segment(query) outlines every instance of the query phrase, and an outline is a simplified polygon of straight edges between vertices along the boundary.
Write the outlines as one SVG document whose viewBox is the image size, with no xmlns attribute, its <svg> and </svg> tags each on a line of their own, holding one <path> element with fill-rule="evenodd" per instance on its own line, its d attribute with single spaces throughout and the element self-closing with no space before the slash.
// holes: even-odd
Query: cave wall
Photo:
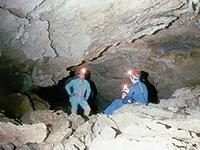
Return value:
<svg viewBox="0 0 200 150">
<path fill-rule="evenodd" d="M 144 70 L 149 72 L 149 80 L 157 86 L 159 98 L 163 98 L 170 97 L 174 90 L 183 87 L 199 85 L 200 83 L 200 67 L 200 27 L 199 21 L 200 17 L 194 17 L 187 14 L 183 15 L 169 27 L 153 35 L 146 36 L 131 43 L 125 43 L 112 47 L 107 51 L 100 57 L 94 61 L 90 63 L 88 67 L 92 70 L 94 74 L 94 78 L 98 83 L 99 87 L 104 94 L 106 100 L 111 100 L 120 96 L 120 92 L 124 83 L 130 83 L 127 74 L 127 70 L 137 66 L 140 70 Z"/>
<path fill-rule="evenodd" d="M 133 65 L 149 72 L 151 80 L 158 86 L 161 96 L 169 94 L 178 87 L 198 83 L 198 68 L 192 67 L 198 65 L 199 51 L 199 21 L 198 17 L 199 9 L 199 2 L 195 0 L 138 0 L 134 1 L 130 0 L 125 1 L 119 0 L 97 0 L 89 2 L 88 0 L 36 0 L 32 1 L 24 0 L 0 0 L 0 54 L 1 58 L 19 59 L 21 64 L 25 64 L 30 67 L 29 78 L 33 85 L 45 87 L 57 84 L 59 80 L 68 75 L 66 68 L 80 64 L 85 62 L 93 72 L 93 78 L 107 99 L 117 96 L 115 93 L 119 93 L 121 82 L 126 82 L 127 77 L 125 71 Z M 182 73 L 186 68 L 195 74 L 180 80 L 184 75 Z M 109 88 L 113 88 L 113 92 L 106 92 Z M 19 73 L 24 69 L 19 68 Z M 169 28 L 174 24 L 174 28 Z M 178 38 L 181 42 L 176 42 Z M 125 72 L 122 76 L 121 71 Z M 194 30 L 190 33 L 191 28 Z M 184 34 L 186 38 L 182 38 Z M 5 62 L 5 66 L 9 64 Z"/>
<path fill-rule="evenodd" d="M 80 1 L 76 0 L 35 0 L 30 2 L 27 0 L 21 0 L 17 1 L 13 0 L 1 0 L 0 3 L 1 18 L 0 27 L 1 55 L 28 60 L 36 61 L 33 73 L 33 77 L 35 85 L 46 86 L 52 85 L 54 84 L 67 75 L 65 68 L 81 63 L 83 60 L 87 61 L 97 57 L 104 50 L 111 46 L 125 41 L 129 42 L 144 35 L 149 35 L 167 26 L 185 12 L 189 10 L 189 8 L 185 1 L 173 0 L 165 0 L 159 1 L 155 0 L 151 1 L 147 0 L 139 0 L 135 1 L 129 0 L 125 1 L 117 0 L 113 1 L 109 0 L 104 1 L 98 0 L 91 2 L 84 0 Z M 56 72 L 52 71 L 51 66 L 52 62 L 59 64 Z"/>
</svg>

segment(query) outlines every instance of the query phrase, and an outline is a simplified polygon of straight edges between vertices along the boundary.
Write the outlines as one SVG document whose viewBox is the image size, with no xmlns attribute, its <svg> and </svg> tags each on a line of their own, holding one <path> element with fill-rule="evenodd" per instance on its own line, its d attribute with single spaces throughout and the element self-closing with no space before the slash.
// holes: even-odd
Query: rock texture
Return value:
<svg viewBox="0 0 200 150">
<path fill-rule="evenodd" d="M 9 118 L 6 116 L 5 117 L 5 113 L 6 112 L 2 111 L 0 113 L 0 122 L 9 122 L 15 124 L 20 124 L 13 119 Z"/>
<path fill-rule="evenodd" d="M 45 110 L 50 108 L 49 103 L 45 101 L 38 97 L 37 95 L 33 94 L 30 93 L 25 95 L 25 94 L 18 93 L 14 93 L 9 96 L 2 98 L 1 96 L 0 103 L 0 108 L 6 112 L 4 113 L 13 118 L 18 118 L 22 117 L 25 113 L 34 111 L 35 110 Z"/>
<path fill-rule="evenodd" d="M 123 84 L 126 83 L 130 83 L 130 82 L 126 73 L 129 68 L 137 67 L 141 70 L 149 72 L 149 80 L 156 86 L 160 98 L 170 97 L 174 90 L 187 86 L 199 85 L 200 81 L 199 74 L 199 65 L 200 52 L 199 45 L 200 33 L 198 21 L 199 17 L 191 19 L 194 16 L 190 15 L 183 15 L 175 22 L 168 28 L 161 31 L 154 35 L 146 36 L 131 43 L 122 43 L 116 46 L 110 47 L 108 51 L 104 52 L 103 55 L 94 61 L 89 62 L 89 67 L 92 71 L 92 76 L 95 81 L 97 86 L 100 91 L 103 91 L 104 98 L 109 101 L 120 97 L 120 92 Z"/>
<path fill-rule="evenodd" d="M 35 143 L 33 142 L 40 143 L 45 139 L 46 135 L 46 126 L 42 123 L 37 124 L 33 125 L 29 125 L 17 126 L 13 124 L 9 123 L 6 123 L 0 122 L 0 140 L 2 145 L 2 143 L 6 143 L 8 142 L 12 143 L 17 146 L 22 146 L 22 145 L 27 143 L 30 142 Z M 38 134 L 39 133 L 41 134 Z"/>
<path fill-rule="evenodd" d="M 68 75 L 66 69 L 83 63 L 92 70 L 94 79 L 98 86 L 99 91 L 101 91 L 103 99 L 108 101 L 114 98 L 120 97 L 115 93 L 120 93 L 120 85 L 126 81 L 127 77 L 124 73 L 129 68 L 135 66 L 150 73 L 151 79 L 157 85 L 160 97 L 169 97 L 175 89 L 187 86 L 191 86 L 199 84 L 199 57 L 200 33 L 199 0 L 128 0 L 124 1 L 120 0 L 96 0 L 92 2 L 75 0 L 35 0 L 31 2 L 24 0 L 14 1 L 16 0 L 0 0 L 0 54 L 2 58 L 17 59 L 31 68 L 26 73 L 21 68 L 17 68 L 20 75 L 23 73 L 23 76 L 14 76 L 18 80 L 22 80 L 26 90 L 31 88 L 33 85 L 45 87 L 57 84 L 59 81 Z M 4 66 L 10 66 L 9 62 Z M 111 89 L 112 91 L 106 92 Z"/>
<path fill-rule="evenodd" d="M 7 148 L 11 150 L 16 149 L 40 149 L 51 150 L 53 149 L 64 150 L 68 149 L 73 150 L 103 150 L 101 149 L 109 150 L 112 148 L 118 150 L 127 149 L 125 150 L 140 149 L 148 150 L 150 147 L 156 150 L 178 150 L 182 149 L 187 150 L 200 150 L 200 126 L 199 128 L 200 118 L 199 106 L 192 104 L 199 100 L 200 86 L 191 88 L 183 88 L 176 91 L 174 93 L 170 99 L 161 100 L 161 105 L 152 105 L 145 106 L 130 104 L 125 105 L 121 108 L 115 111 L 113 115 L 108 116 L 101 114 L 90 116 L 86 122 L 79 116 L 73 114 L 69 116 L 61 111 L 55 112 L 47 111 L 37 111 L 25 116 L 26 120 L 29 120 L 32 125 L 17 126 L 10 123 L 0 123 L 0 148 Z M 37 126 L 37 132 L 46 133 L 44 138 L 43 134 L 39 135 L 44 140 L 36 139 L 35 130 Z M 190 102 L 188 107 L 184 107 L 182 102 L 185 102 L 186 100 Z M 39 122 L 43 122 L 46 124 L 34 124 Z M 11 137 L 5 133 L 13 133 Z M 162 102 L 165 102 L 168 101 L 168 105 Z M 27 128 L 31 136 L 27 133 Z M 180 103 L 177 103 L 177 98 Z"/>
<path fill-rule="evenodd" d="M 125 2 L 120 0 L 112 1 L 108 0 L 104 1 L 98 0 L 89 3 L 87 0 L 82 1 L 74 0 L 67 1 L 63 0 L 35 0 L 31 2 L 24 0 L 17 1 L 11 0 L 7 1 L 1 0 L 0 3 L 1 18 L 0 31 L 2 33 L 0 38 L 1 42 L 1 55 L 18 58 L 25 60 L 32 60 L 36 62 L 33 72 L 33 80 L 36 85 L 45 86 L 52 85 L 56 83 L 61 79 L 67 75 L 65 68 L 79 64 L 84 60 L 92 60 L 96 58 L 104 51 L 110 47 L 122 42 L 130 42 L 145 35 L 151 35 L 157 31 L 169 26 L 172 22 L 178 19 L 180 15 L 188 11 L 189 8 L 186 1 L 170 0 L 159 1 L 141 0 L 133 1 L 129 0 Z M 192 5 L 195 4 L 197 8 L 197 1 L 189 3 Z"/>
</svg>

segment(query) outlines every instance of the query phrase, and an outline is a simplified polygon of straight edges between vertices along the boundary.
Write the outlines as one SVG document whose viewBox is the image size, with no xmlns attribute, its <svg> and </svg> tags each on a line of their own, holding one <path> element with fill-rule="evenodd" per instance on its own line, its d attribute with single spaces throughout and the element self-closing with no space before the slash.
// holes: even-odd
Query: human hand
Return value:
<svg viewBox="0 0 200 150">
<path fill-rule="evenodd" d="M 124 99 L 127 95 L 127 93 L 123 92 L 122 93 L 121 98 Z"/>
</svg>

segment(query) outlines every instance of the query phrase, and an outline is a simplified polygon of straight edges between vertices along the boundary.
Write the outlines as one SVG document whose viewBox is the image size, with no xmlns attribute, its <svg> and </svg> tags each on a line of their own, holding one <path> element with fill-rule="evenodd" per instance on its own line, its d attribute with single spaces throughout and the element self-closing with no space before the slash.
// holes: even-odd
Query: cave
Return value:
<svg viewBox="0 0 200 150">
<path fill-rule="evenodd" d="M 120 147 L 133 146 L 143 147 L 147 144 L 146 150 L 153 145 L 158 149 L 200 149 L 199 139 L 200 107 L 200 11 L 200 0 L 95 0 L 91 1 L 87 0 L 0 0 L 0 149 L 15 149 L 19 148 L 42 149 L 69 149 L 90 150 L 107 149 L 104 145 L 113 145 L 116 150 L 121 150 Z M 127 105 L 110 116 L 105 116 L 102 112 L 113 100 L 119 98 L 124 84 L 131 84 L 126 70 L 136 68 L 140 71 L 149 72 L 149 81 L 156 87 L 160 103 L 156 105 L 152 104 L 148 106 L 135 106 Z M 66 84 L 75 76 L 73 73 L 83 67 L 91 72 L 89 80 L 95 99 L 95 107 L 91 116 L 87 117 L 71 114 L 69 96 L 65 89 Z M 79 109 L 79 114 L 83 115 L 83 110 Z M 29 131 L 33 131 L 30 135 Z"/>
<path fill-rule="evenodd" d="M 196 1 L 164 1 L 156 3 L 156 1 L 139 1 L 135 2 L 129 1 L 125 3 L 119 1 L 95 2 L 87 3 L 86 1 L 79 3 L 68 1 L 35 0 L 34 2 L 20 1 L 16 2 L 12 1 L 1 1 L 0 6 L 1 18 L 0 27 L 1 37 L 0 35 L 1 79 L 1 91 L 12 93 L 25 93 L 40 88 L 47 89 L 57 85 L 70 74 L 67 68 L 82 66 L 86 66 L 91 72 L 91 78 L 96 84 L 99 93 L 98 97 L 101 109 L 112 100 L 119 97 L 122 85 L 125 83 L 129 83 L 126 71 L 131 68 L 136 67 L 140 70 L 148 71 L 151 82 L 156 85 L 159 98 L 169 98 L 175 90 L 184 87 L 199 85 L 200 83 L 199 55 L 200 43 L 200 27 L 199 6 Z"/>
</svg>

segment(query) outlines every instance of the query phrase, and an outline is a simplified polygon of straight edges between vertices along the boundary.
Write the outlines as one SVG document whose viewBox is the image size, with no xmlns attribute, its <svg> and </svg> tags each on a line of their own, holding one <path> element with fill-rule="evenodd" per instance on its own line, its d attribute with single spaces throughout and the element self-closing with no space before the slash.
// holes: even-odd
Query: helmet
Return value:
<svg viewBox="0 0 200 150">
<path fill-rule="evenodd" d="M 130 77 L 131 82 L 134 83 L 138 81 L 140 76 L 139 70 L 135 68 L 131 69 L 133 70 L 130 70 L 127 72 Z"/>
<path fill-rule="evenodd" d="M 134 68 L 132 70 L 128 70 L 127 74 L 128 72 L 128 75 L 133 76 L 137 76 L 138 78 L 140 74 L 138 69 Z"/>
</svg>

